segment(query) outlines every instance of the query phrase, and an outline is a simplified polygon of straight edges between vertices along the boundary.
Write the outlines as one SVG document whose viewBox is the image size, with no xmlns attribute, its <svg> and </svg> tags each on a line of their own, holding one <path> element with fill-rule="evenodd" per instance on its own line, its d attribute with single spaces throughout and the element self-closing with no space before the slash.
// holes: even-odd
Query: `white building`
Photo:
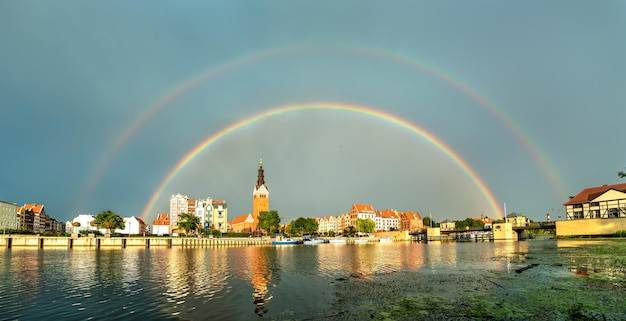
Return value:
<svg viewBox="0 0 626 321">
<path fill-rule="evenodd" d="M 200 224 L 204 230 L 210 230 L 210 222 L 213 209 L 212 200 L 209 196 L 205 199 L 196 200 L 195 205 L 195 214 L 199 219 Z"/>
<path fill-rule="evenodd" d="M 125 225 L 124 229 L 115 229 L 116 233 L 132 235 L 144 235 L 146 232 L 146 225 L 141 218 L 136 217 L 132 216 L 128 218 L 123 218 Z"/>
<path fill-rule="evenodd" d="M 179 215 L 182 213 L 188 213 L 189 211 L 188 196 L 184 196 L 180 194 L 172 195 L 170 202 L 170 226 L 172 227 L 177 225 Z"/>
<path fill-rule="evenodd" d="M 18 229 L 19 223 L 17 211 L 18 205 L 14 203 L 0 201 L 0 228 L 4 230 L 5 229 Z"/>
<path fill-rule="evenodd" d="M 156 220 L 154 220 L 153 224 L 153 228 L 151 232 L 153 234 L 162 236 L 163 235 L 169 235 L 170 233 L 170 220 L 168 214 L 163 213 L 158 215 Z"/>
<path fill-rule="evenodd" d="M 95 216 L 88 214 L 80 214 L 71 221 L 66 222 L 66 232 L 71 233 L 80 233 L 80 231 L 99 231 L 103 234 L 107 233 L 106 229 L 97 229 L 99 228 L 90 222 L 95 221 Z"/>
<path fill-rule="evenodd" d="M 619 183 L 621 184 L 605 185 L 587 188 L 584 189 L 564 204 L 566 207 L 566 220 L 600 218 L 622 218 L 626 217 L 626 183 Z"/>
<path fill-rule="evenodd" d="M 381 210 L 374 220 L 376 224 L 375 229 L 377 231 L 390 231 L 399 229 L 399 220 L 397 212 L 393 210 Z"/>
</svg>

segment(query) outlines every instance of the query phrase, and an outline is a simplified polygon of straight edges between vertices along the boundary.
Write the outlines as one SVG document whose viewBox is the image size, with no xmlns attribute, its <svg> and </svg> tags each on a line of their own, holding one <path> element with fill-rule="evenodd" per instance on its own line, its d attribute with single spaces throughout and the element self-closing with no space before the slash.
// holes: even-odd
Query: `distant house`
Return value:
<svg viewBox="0 0 626 321">
<path fill-rule="evenodd" d="M 26 204 L 16 210 L 19 217 L 19 225 L 20 229 L 28 230 L 34 233 L 43 233 L 46 229 L 46 221 L 48 217 L 45 210 L 44 205 L 38 204 Z"/>
<path fill-rule="evenodd" d="M 352 204 L 351 208 L 349 212 L 350 220 L 350 226 L 356 226 L 357 219 L 370 219 L 375 222 L 376 216 L 376 212 L 373 207 L 369 204 Z"/>
<path fill-rule="evenodd" d="M 18 229 L 19 223 L 17 211 L 18 213 L 18 206 L 16 203 L 12 203 L 0 201 L 0 228 L 5 229 Z"/>
<path fill-rule="evenodd" d="M 506 221 L 507 223 L 511 223 L 513 227 L 520 227 L 529 226 L 530 224 L 530 220 L 526 217 L 520 214 L 515 213 L 511 213 L 506 216 Z"/>
<path fill-rule="evenodd" d="M 415 231 L 422 230 L 424 227 L 422 218 L 418 212 L 401 212 L 400 215 L 400 224 L 399 229 L 406 231 Z"/>
<path fill-rule="evenodd" d="M 440 230 L 443 231 L 450 231 L 455 230 L 456 226 L 456 222 L 447 219 L 441 222 L 440 223 Z"/>
<path fill-rule="evenodd" d="M 209 227 L 214 230 L 217 230 L 223 233 L 227 232 L 228 228 L 228 211 L 227 204 L 225 200 L 212 200 L 212 210 L 210 214 Z"/>
<path fill-rule="evenodd" d="M 70 233 L 79 233 L 82 231 L 99 231 L 103 234 L 107 233 L 106 229 L 99 229 L 95 224 L 95 216 L 88 214 L 80 214 L 71 221 L 66 223 L 66 230 Z"/>
<path fill-rule="evenodd" d="M 329 216 L 315 219 L 318 223 L 318 234 L 330 234 L 331 232 L 338 235 L 343 233 L 342 215 L 337 215 L 335 216 Z"/>
<path fill-rule="evenodd" d="M 146 233 L 146 225 L 144 221 L 140 218 L 133 216 L 127 218 L 123 218 L 125 225 L 124 229 L 115 229 L 116 233 L 132 235 L 142 235 Z"/>
<path fill-rule="evenodd" d="M 473 218 L 473 220 L 481 222 L 484 224 L 484 229 L 491 229 L 494 221 L 496 220 L 488 218 L 482 217 L 480 218 Z"/>
<path fill-rule="evenodd" d="M 164 213 L 160 214 L 158 214 L 157 218 L 153 223 L 152 234 L 159 235 L 169 235 L 170 233 L 170 220 L 168 214 Z"/>
<path fill-rule="evenodd" d="M 626 217 L 626 183 L 621 184 L 605 185 L 594 187 L 584 189 L 564 204 L 566 212 L 566 220 L 598 218 L 611 218 Z"/>
<path fill-rule="evenodd" d="M 249 213 L 235 218 L 230 222 L 229 223 L 230 227 L 230 231 L 237 233 L 251 233 L 254 227 L 254 220 L 253 215 Z"/>
<path fill-rule="evenodd" d="M 374 220 L 376 224 L 375 228 L 376 232 L 385 231 L 399 230 L 399 223 L 398 212 L 394 210 L 381 210 Z"/>
</svg>

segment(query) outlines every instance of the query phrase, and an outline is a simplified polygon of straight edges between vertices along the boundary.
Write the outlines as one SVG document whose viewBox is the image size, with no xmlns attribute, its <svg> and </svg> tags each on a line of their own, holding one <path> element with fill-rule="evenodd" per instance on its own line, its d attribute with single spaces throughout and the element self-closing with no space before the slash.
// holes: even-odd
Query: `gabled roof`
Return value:
<svg viewBox="0 0 626 321">
<path fill-rule="evenodd" d="M 398 218 L 395 211 L 391 210 L 381 210 L 380 212 L 380 216 L 383 218 Z"/>
<path fill-rule="evenodd" d="M 170 225 L 170 219 L 168 215 L 169 214 L 162 213 L 164 214 L 158 214 L 157 218 L 158 219 L 154 220 L 153 225 Z"/>
<path fill-rule="evenodd" d="M 605 185 L 601 186 L 588 188 L 584 189 L 571 199 L 563 205 L 570 205 L 586 203 L 594 199 L 598 196 L 602 194 L 611 189 L 618 190 L 616 191 L 626 192 L 626 183 L 621 184 Z"/>
<path fill-rule="evenodd" d="M 25 204 L 24 206 L 17 209 L 18 214 L 19 213 L 23 210 L 27 211 L 31 211 L 35 213 L 42 213 L 44 206 L 45 205 L 33 204 Z"/>
<path fill-rule="evenodd" d="M 626 194 L 626 191 L 621 191 L 614 189 L 610 189 L 606 191 L 595 196 L 591 199 L 590 198 L 590 202 L 596 201 L 600 198 L 606 197 L 604 195 L 611 192 L 615 192 L 621 194 Z M 614 197 L 615 197 L 615 195 L 611 196 Z M 624 196 L 620 197 L 623 198 Z"/>
<path fill-rule="evenodd" d="M 249 221 L 254 221 L 254 219 L 250 213 L 240 216 L 234 218 L 230 223 L 231 224 L 243 223 Z"/>
<path fill-rule="evenodd" d="M 369 204 L 353 204 L 353 208 L 359 213 L 375 213 L 374 208 Z"/>
<path fill-rule="evenodd" d="M 421 220 L 422 219 L 419 213 L 417 212 L 404 212 L 404 215 L 409 219 Z"/>
</svg>

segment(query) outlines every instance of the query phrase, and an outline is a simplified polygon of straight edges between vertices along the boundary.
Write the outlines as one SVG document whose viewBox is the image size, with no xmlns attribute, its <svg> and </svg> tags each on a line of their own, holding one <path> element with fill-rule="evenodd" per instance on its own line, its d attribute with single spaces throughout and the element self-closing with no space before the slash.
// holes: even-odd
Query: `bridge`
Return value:
<svg viewBox="0 0 626 321">
<path fill-rule="evenodd" d="M 527 225 L 512 225 L 512 230 L 515 231 L 519 240 L 527 239 L 529 231 L 544 230 L 553 230 L 557 228 L 555 222 L 535 222 Z M 489 238 L 479 232 L 491 232 L 491 229 L 471 228 L 467 229 L 441 230 L 441 235 L 440 239 L 445 240 L 456 240 L 455 236 L 461 236 L 466 235 L 469 233 L 475 233 L 476 237 L 475 240 L 485 240 Z M 410 233 L 413 240 L 423 240 L 427 238 L 427 236 L 416 232 Z"/>
</svg>

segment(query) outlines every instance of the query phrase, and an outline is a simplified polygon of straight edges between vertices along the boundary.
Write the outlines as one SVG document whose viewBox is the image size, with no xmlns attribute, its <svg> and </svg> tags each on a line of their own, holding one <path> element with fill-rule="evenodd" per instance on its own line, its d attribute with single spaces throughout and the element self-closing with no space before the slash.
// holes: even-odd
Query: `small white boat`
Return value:
<svg viewBox="0 0 626 321">
<path fill-rule="evenodd" d="M 323 239 L 318 238 L 304 237 L 303 240 L 303 244 L 306 245 L 314 245 L 321 244 L 325 243 L 325 240 Z"/>
<path fill-rule="evenodd" d="M 346 244 L 346 239 L 342 237 L 336 237 L 329 240 L 329 243 L 334 244 Z"/>
<path fill-rule="evenodd" d="M 379 242 L 392 242 L 393 240 L 393 238 L 391 237 L 383 237 L 379 239 Z"/>
</svg>

